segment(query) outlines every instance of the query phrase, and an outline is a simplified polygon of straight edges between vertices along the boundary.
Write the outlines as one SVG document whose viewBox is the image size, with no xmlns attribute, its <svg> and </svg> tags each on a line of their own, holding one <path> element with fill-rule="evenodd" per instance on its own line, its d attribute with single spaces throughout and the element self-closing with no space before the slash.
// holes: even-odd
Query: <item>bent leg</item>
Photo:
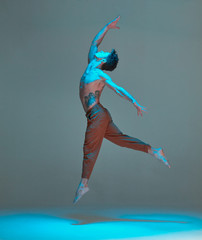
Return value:
<svg viewBox="0 0 202 240">
<path fill-rule="evenodd" d="M 162 148 L 154 148 L 150 145 L 144 142 L 137 138 L 132 137 L 122 133 L 119 129 L 114 123 L 110 115 L 110 122 L 106 130 L 105 135 L 104 137 L 108 140 L 122 147 L 125 147 L 151 154 L 151 155 L 160 160 L 167 166 L 170 168 L 170 166 L 169 162 L 166 158 L 164 152 Z"/>
<path fill-rule="evenodd" d="M 137 138 L 132 137 L 122 133 L 119 129 L 114 123 L 112 119 L 108 126 L 104 137 L 108 140 L 122 147 L 130 148 L 135 150 L 142 151 L 148 153 L 148 152 L 151 148 L 151 146 Z"/>
</svg>

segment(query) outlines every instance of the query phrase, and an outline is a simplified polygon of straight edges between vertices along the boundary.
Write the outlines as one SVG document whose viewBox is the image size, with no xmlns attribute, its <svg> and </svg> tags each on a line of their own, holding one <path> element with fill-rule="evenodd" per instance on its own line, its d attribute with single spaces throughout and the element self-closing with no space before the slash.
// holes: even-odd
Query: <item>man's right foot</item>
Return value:
<svg viewBox="0 0 202 240">
<path fill-rule="evenodd" d="M 90 190 L 88 186 L 88 179 L 86 178 L 82 178 L 77 189 L 75 197 L 73 202 L 74 204 L 86 193 Z"/>
<path fill-rule="evenodd" d="M 88 187 L 82 187 L 80 186 L 76 193 L 76 195 L 74 199 L 73 204 L 77 203 L 82 196 L 90 190 Z"/>
<path fill-rule="evenodd" d="M 152 153 L 149 153 L 152 155 L 163 162 L 164 164 L 170 168 L 171 167 L 168 160 L 166 158 L 162 148 L 151 148 Z"/>
</svg>

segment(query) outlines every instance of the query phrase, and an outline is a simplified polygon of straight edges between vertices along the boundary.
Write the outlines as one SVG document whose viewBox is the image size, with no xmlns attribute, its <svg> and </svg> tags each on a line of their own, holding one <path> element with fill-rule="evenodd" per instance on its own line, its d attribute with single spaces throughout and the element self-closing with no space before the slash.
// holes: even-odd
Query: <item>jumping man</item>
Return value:
<svg viewBox="0 0 202 240">
<path fill-rule="evenodd" d="M 114 83 L 110 77 L 102 70 L 112 71 L 116 68 L 118 61 L 118 55 L 114 49 L 110 52 L 98 51 L 98 47 L 101 43 L 105 35 L 109 29 L 121 29 L 116 25 L 121 16 L 119 16 L 110 22 L 97 34 L 93 40 L 89 51 L 88 60 L 88 65 L 80 81 L 80 97 L 85 113 L 87 120 L 87 126 L 85 134 L 85 138 L 83 148 L 83 163 L 81 180 L 77 189 L 73 203 L 76 203 L 85 193 L 89 191 L 88 182 L 100 150 L 103 139 L 104 138 L 120 146 L 148 153 L 160 160 L 170 168 L 170 164 L 166 158 L 162 148 L 153 148 L 148 144 L 138 139 L 122 133 L 113 121 L 110 113 L 99 101 L 103 89 L 106 85 L 121 97 L 129 101 L 137 110 L 137 114 L 142 116 L 142 111 L 146 111 L 144 107 L 142 106 L 123 88 Z"/>
</svg>

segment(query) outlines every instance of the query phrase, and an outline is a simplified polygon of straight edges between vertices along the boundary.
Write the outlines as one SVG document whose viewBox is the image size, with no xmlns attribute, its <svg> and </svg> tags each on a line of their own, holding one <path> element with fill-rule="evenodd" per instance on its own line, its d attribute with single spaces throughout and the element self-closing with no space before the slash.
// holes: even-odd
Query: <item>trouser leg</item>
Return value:
<svg viewBox="0 0 202 240">
<path fill-rule="evenodd" d="M 135 150 L 142 151 L 148 153 L 149 149 L 151 149 L 151 146 L 137 138 L 132 137 L 122 133 L 119 129 L 114 123 L 113 120 L 111 120 L 106 130 L 105 135 L 104 137 L 108 140 L 122 147 L 130 148 Z"/>
<path fill-rule="evenodd" d="M 97 158 L 101 147 L 106 129 L 110 120 L 109 116 L 107 112 L 104 108 L 98 107 L 100 108 L 90 114 L 90 118 L 87 118 L 87 126 L 85 134 L 85 138 L 83 148 L 83 157 L 82 174 L 82 178 L 86 178 L 89 179 L 91 174 Z"/>
</svg>

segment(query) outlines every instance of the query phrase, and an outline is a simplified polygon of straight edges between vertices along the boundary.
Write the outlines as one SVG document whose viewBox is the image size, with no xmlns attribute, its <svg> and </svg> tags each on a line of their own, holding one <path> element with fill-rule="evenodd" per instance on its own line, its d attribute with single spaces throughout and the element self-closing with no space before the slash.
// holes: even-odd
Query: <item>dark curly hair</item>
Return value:
<svg viewBox="0 0 202 240">
<path fill-rule="evenodd" d="M 103 70 L 112 71 L 116 68 L 118 61 L 119 61 L 118 56 L 115 50 L 116 49 L 112 49 L 112 51 L 109 56 L 108 56 L 106 60 L 107 60 L 107 62 L 103 64 L 101 69 Z"/>
</svg>

